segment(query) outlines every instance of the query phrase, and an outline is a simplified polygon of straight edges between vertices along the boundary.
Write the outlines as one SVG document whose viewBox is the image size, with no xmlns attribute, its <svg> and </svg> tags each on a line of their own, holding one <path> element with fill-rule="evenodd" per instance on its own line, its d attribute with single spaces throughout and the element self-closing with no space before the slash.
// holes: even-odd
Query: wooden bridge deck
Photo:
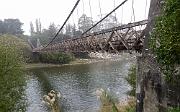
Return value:
<svg viewBox="0 0 180 112">
<path fill-rule="evenodd" d="M 142 30 L 137 30 L 139 31 L 134 30 L 133 27 L 145 25 L 148 23 L 148 20 L 144 20 L 142 21 L 136 22 L 127 24 L 112 28 L 103 30 L 98 32 L 91 33 L 86 35 L 84 35 L 78 38 L 70 39 L 63 40 L 62 42 L 50 45 L 45 48 L 37 48 L 33 49 L 33 52 L 54 52 L 58 51 L 67 52 L 88 52 L 99 51 L 114 52 L 118 52 L 122 50 L 141 50 L 143 46 L 143 36 L 140 36 L 142 32 Z"/>
</svg>

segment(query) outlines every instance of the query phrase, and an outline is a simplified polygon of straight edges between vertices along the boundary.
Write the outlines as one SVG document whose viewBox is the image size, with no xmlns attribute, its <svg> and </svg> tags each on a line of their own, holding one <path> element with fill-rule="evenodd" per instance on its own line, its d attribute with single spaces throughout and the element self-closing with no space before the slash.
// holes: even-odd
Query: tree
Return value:
<svg viewBox="0 0 180 112">
<path fill-rule="evenodd" d="M 33 36 L 38 35 L 42 33 L 42 27 L 40 19 L 36 19 L 35 22 L 35 29 L 33 24 L 34 23 L 30 22 L 30 30 L 31 36 L 35 37 Z"/>
<path fill-rule="evenodd" d="M 65 34 L 68 36 L 72 36 L 71 37 L 75 38 L 81 35 L 82 32 L 76 29 L 76 25 L 74 24 L 75 25 L 68 24 L 67 26 L 66 24 L 65 32 L 66 30 Z"/>
<path fill-rule="evenodd" d="M 32 22 L 30 22 L 30 33 L 32 37 L 35 33 L 34 28 L 34 27 Z"/>
<path fill-rule="evenodd" d="M 5 19 L 4 21 L 0 21 L 0 33 L 5 34 L 9 34 L 16 35 L 23 34 L 24 31 L 20 28 L 22 27 L 23 23 L 21 23 L 19 19 Z"/>
<path fill-rule="evenodd" d="M 84 13 L 79 19 L 78 22 L 79 30 L 82 32 L 86 32 L 84 31 L 88 30 L 88 27 L 89 29 L 92 25 L 93 21 L 91 17 L 87 17 Z"/>
<path fill-rule="evenodd" d="M 73 36 L 73 38 L 79 37 L 82 33 L 80 33 L 82 32 L 77 29 L 75 23 L 72 28 Z"/>
<path fill-rule="evenodd" d="M 40 19 L 36 19 L 36 23 L 35 21 L 36 25 L 36 32 L 37 34 L 41 34 L 42 30 L 41 27 L 41 23 Z"/>
<path fill-rule="evenodd" d="M 2 20 L 0 20 L 0 34 L 4 34 L 5 30 L 4 28 L 4 24 Z"/>
<path fill-rule="evenodd" d="M 111 28 L 117 26 L 118 23 L 117 20 L 116 16 L 110 15 L 104 20 L 103 20 L 102 24 L 102 28 L 105 29 Z"/>
<path fill-rule="evenodd" d="M 99 31 L 103 29 L 106 29 L 114 27 L 118 25 L 119 24 L 117 20 L 116 16 L 110 15 L 100 23 L 94 28 L 94 31 Z"/>
<path fill-rule="evenodd" d="M 48 36 L 50 37 L 54 37 L 57 32 L 57 28 L 55 24 L 53 23 L 52 22 L 49 26 L 48 31 Z"/>
<path fill-rule="evenodd" d="M 76 29 L 75 25 L 67 24 L 65 28 L 65 34 L 71 37 L 73 37 L 76 31 Z"/>
</svg>

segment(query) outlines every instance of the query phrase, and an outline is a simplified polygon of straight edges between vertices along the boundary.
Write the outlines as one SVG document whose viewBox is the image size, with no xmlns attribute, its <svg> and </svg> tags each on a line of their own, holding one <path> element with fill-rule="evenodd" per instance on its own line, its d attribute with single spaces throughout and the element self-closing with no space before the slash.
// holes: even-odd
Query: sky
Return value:
<svg viewBox="0 0 180 112">
<path fill-rule="evenodd" d="M 77 0 L 0 0 L 1 5 L 0 8 L 0 18 L 1 20 L 9 18 L 14 18 L 14 19 L 18 18 L 22 23 L 24 23 L 22 28 L 25 32 L 25 34 L 29 35 L 30 23 L 31 22 L 35 23 L 35 19 L 40 19 L 40 20 L 42 24 L 42 28 L 46 28 L 51 24 L 49 23 L 54 23 L 60 27 L 63 23 L 68 15 L 72 9 Z M 81 0 L 78 6 L 69 20 L 68 23 L 75 24 L 77 24 L 78 19 L 84 12 L 87 16 L 91 17 L 92 16 L 94 21 L 98 21 L 100 19 L 98 15 L 104 15 L 108 13 L 112 10 L 122 2 L 125 0 Z M 147 18 L 150 2 L 150 0 L 129 0 L 127 2 L 114 13 L 113 13 L 118 19 L 118 21 L 125 24 L 126 23 L 133 22 L 134 20 L 132 14 L 133 14 L 132 7 L 134 7 L 135 17 L 135 21 L 139 21 Z M 90 10 L 91 7 L 91 12 Z"/>
</svg>

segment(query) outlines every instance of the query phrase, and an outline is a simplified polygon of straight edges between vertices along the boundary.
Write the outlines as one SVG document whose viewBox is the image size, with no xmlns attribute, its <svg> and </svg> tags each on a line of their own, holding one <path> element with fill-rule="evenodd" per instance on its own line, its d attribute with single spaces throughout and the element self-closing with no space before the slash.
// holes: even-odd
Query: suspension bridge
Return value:
<svg viewBox="0 0 180 112">
<path fill-rule="evenodd" d="M 126 50 L 129 52 L 133 50 L 137 51 L 141 51 L 143 47 L 144 37 L 143 33 L 144 29 L 138 28 L 138 29 L 135 27 L 140 26 L 138 27 L 146 26 L 147 23 L 148 25 L 148 20 L 135 21 L 134 7 L 133 6 L 134 0 L 132 0 L 132 16 L 130 17 L 134 17 L 134 22 L 130 22 L 126 24 L 123 24 L 106 29 L 103 29 L 99 31 L 93 32 L 91 30 L 106 19 L 107 17 L 113 13 L 116 15 L 115 11 L 119 8 L 123 6 L 128 0 L 125 0 L 122 2 L 116 7 L 114 5 L 114 9 L 108 13 L 105 17 L 102 17 L 100 4 L 100 0 L 99 1 L 100 12 L 101 18 L 98 22 L 94 24 L 84 32 L 78 37 L 69 39 L 65 39 L 60 42 L 56 43 L 57 42 L 53 42 L 58 35 L 61 31 L 71 16 L 78 5 L 80 1 L 81 0 L 77 0 L 77 1 L 64 23 L 51 41 L 45 46 L 40 46 L 38 47 L 33 49 L 33 52 L 100 52 L 98 51 L 106 52 L 117 53 Z M 90 5 L 90 0 L 89 1 L 90 11 L 92 16 L 91 6 Z M 84 4 L 83 7 L 84 9 Z"/>
</svg>

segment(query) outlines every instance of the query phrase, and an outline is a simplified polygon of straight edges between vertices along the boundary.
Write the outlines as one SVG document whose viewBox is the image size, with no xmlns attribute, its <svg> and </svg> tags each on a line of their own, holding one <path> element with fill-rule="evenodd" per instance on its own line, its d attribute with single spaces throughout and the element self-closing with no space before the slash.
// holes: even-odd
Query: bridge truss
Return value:
<svg viewBox="0 0 180 112">
<path fill-rule="evenodd" d="M 67 39 L 59 43 L 52 44 L 44 48 L 42 47 L 33 49 L 33 52 L 94 52 L 99 51 L 106 52 L 117 53 L 123 50 L 128 50 L 126 51 L 130 52 L 130 50 L 134 50 L 141 51 L 141 50 L 143 46 L 143 36 L 141 36 L 141 34 L 143 30 L 135 30 L 134 27 L 138 26 L 142 26 L 147 24 L 148 22 L 148 20 L 142 20 L 144 21 L 140 21 L 123 25 L 116 27 L 111 28 L 96 32 L 88 34 L 82 36 L 77 38 Z"/>
</svg>

